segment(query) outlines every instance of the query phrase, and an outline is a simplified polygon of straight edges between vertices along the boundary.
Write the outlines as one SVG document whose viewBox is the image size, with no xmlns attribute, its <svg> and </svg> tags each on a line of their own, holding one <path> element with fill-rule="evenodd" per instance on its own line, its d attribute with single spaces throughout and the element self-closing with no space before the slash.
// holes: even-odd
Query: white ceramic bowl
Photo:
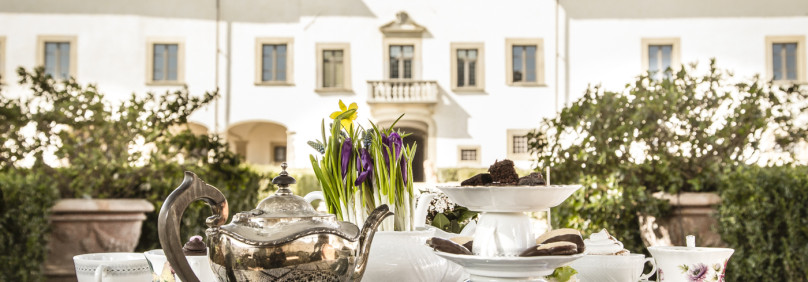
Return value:
<svg viewBox="0 0 808 282">
<path fill-rule="evenodd" d="M 436 233 L 436 229 L 432 228 L 421 231 L 380 231 L 375 234 L 370 251 L 368 263 L 362 281 L 387 281 L 408 282 L 431 281 L 444 281 L 448 282 L 465 281 L 468 277 L 463 268 L 436 255 L 425 243 L 429 238 L 440 235 Z M 446 240 L 450 237 L 442 237 Z"/>
<path fill-rule="evenodd" d="M 104 282 L 108 281 L 123 282 L 137 282 L 150 281 L 152 278 L 148 263 L 143 254 L 139 253 L 93 253 L 74 256 L 73 259 L 76 271 L 76 275 L 79 282 Z"/>
<path fill-rule="evenodd" d="M 489 280 L 492 278 L 536 278 L 551 275 L 555 268 L 565 266 L 578 259 L 582 258 L 585 254 L 579 254 L 564 256 L 546 256 L 524 257 L 491 257 L 471 255 L 459 255 L 435 251 L 435 254 L 463 266 L 470 275 L 472 281 L 483 280 Z M 485 279 L 474 279 L 477 277 L 482 277 Z"/>
<path fill-rule="evenodd" d="M 218 281 L 212 270 L 208 256 L 186 256 L 191 267 L 194 273 L 199 279 L 201 281 Z M 150 265 L 152 273 L 157 277 L 159 277 L 163 274 L 164 268 L 168 265 L 166 256 L 162 248 L 145 252 L 144 254 Z M 181 281 L 175 273 L 174 277 L 176 281 Z"/>
<path fill-rule="evenodd" d="M 436 187 L 445 193 L 452 201 L 473 211 L 490 212 L 516 212 L 541 211 L 558 205 L 565 201 L 571 194 L 581 188 L 581 185 L 552 185 L 548 186 L 470 186 Z"/>
<path fill-rule="evenodd" d="M 571 263 L 571 266 L 578 272 L 577 276 L 580 282 L 635 282 L 648 279 L 656 270 L 653 258 L 647 258 L 642 254 L 631 254 L 626 256 L 606 255 L 587 255 L 582 258 Z M 645 263 L 651 263 L 653 269 L 647 274 L 642 274 Z"/>
</svg>

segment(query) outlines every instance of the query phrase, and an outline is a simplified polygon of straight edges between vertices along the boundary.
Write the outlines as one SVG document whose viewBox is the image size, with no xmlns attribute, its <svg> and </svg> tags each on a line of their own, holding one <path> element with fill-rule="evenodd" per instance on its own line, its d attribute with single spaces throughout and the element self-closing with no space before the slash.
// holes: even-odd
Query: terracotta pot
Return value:
<svg viewBox="0 0 808 282">
<path fill-rule="evenodd" d="M 685 192 L 677 194 L 670 194 L 659 192 L 652 195 L 657 198 L 669 201 L 672 210 L 669 216 L 662 218 L 657 218 L 650 216 L 640 216 L 640 225 L 642 237 L 646 246 L 685 246 L 685 235 L 695 235 L 697 239 L 696 245 L 700 247 L 725 247 L 726 245 L 721 239 L 717 231 L 718 223 L 715 214 L 717 214 L 717 206 L 722 201 L 717 193 L 705 192 L 696 193 L 692 192 Z"/>
<path fill-rule="evenodd" d="M 50 218 L 51 230 L 50 238 L 48 242 L 48 254 L 44 267 L 44 272 L 48 281 L 77 281 L 73 261 L 73 256 L 89 253 L 122 252 L 133 252 L 140 236 L 142 223 L 146 218 L 145 212 L 153 212 L 154 206 L 144 199 L 61 199 L 53 206 Z"/>
</svg>

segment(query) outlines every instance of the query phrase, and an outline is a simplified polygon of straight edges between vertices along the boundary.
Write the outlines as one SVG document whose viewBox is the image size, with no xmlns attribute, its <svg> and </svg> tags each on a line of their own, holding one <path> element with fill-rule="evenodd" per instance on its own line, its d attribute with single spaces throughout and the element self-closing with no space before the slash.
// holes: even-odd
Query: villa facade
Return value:
<svg viewBox="0 0 808 282">
<path fill-rule="evenodd" d="M 249 163 L 273 165 L 284 161 L 297 168 L 310 168 L 309 154 L 317 154 L 305 142 L 320 138 L 320 125 L 338 106 L 338 100 L 359 105 L 359 124 L 388 126 L 402 113 L 406 114 L 396 126 L 413 134 L 410 141 L 419 143 L 414 165 L 416 181 L 431 181 L 437 169 L 453 167 L 483 167 L 507 157 L 526 169 L 532 164 L 524 135 L 543 118 L 552 116 L 583 93 L 589 85 L 601 84 L 605 89 L 619 90 L 641 73 L 693 62 L 705 66 L 710 58 L 716 58 L 720 67 L 733 70 L 736 76 L 751 77 L 756 74 L 782 81 L 806 82 L 806 37 L 808 33 L 808 2 L 796 0 L 755 1 L 751 0 L 680 1 L 638 0 L 589 1 L 515 0 L 490 1 L 432 0 L 397 1 L 381 0 L 229 0 L 125 1 L 0 0 L 0 73 L 4 93 L 26 93 L 16 83 L 15 68 L 42 65 L 56 77 L 72 76 L 82 83 L 94 83 L 111 99 L 123 99 L 132 93 L 161 92 L 187 86 L 193 94 L 219 89 L 222 97 L 192 117 L 191 128 L 200 133 L 221 134 Z"/>
</svg>

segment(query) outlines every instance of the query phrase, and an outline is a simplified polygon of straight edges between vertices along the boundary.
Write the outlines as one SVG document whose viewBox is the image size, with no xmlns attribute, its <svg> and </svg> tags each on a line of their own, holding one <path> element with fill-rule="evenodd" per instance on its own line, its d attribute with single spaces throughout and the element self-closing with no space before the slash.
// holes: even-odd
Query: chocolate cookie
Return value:
<svg viewBox="0 0 808 282">
<path fill-rule="evenodd" d="M 456 237 L 450 238 L 450 240 L 456 243 L 461 245 L 470 251 L 473 251 L 472 246 L 473 248 L 473 237 L 469 237 L 459 236 L 460 237 Z"/>
<path fill-rule="evenodd" d="M 579 231 L 574 229 L 566 228 L 561 229 L 556 229 L 545 233 L 540 236 L 535 240 L 538 245 L 556 242 L 570 242 L 576 244 L 577 249 L 580 254 L 585 251 L 585 245 L 583 239 Z"/>
<path fill-rule="evenodd" d="M 442 252 L 455 254 L 470 255 L 473 253 L 463 246 L 452 241 L 436 237 L 433 237 L 427 240 L 427 244 L 434 249 Z"/>
<path fill-rule="evenodd" d="M 523 257 L 538 256 L 565 255 L 577 254 L 578 252 L 577 248 L 575 243 L 569 242 L 552 242 L 554 243 L 542 244 L 529 248 L 521 253 L 519 256 Z"/>
</svg>

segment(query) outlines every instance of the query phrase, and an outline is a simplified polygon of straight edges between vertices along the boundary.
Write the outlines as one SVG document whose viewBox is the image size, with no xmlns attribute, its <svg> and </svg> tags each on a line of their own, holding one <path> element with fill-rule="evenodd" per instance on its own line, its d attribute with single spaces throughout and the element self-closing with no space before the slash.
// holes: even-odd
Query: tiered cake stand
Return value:
<svg viewBox="0 0 808 282">
<path fill-rule="evenodd" d="M 437 255 L 460 265 L 470 274 L 472 282 L 507 281 L 546 281 L 542 278 L 552 274 L 555 268 L 564 266 L 584 256 L 584 254 L 553 256 L 519 257 L 518 254 L 530 247 L 536 245 L 534 234 L 531 229 L 530 219 L 526 212 L 541 211 L 559 205 L 582 186 L 578 185 L 552 185 L 550 186 L 483 186 L 461 187 L 436 187 L 447 195 L 452 201 L 473 211 L 481 212 L 474 236 L 472 255 L 459 255 L 435 251 Z"/>
</svg>

